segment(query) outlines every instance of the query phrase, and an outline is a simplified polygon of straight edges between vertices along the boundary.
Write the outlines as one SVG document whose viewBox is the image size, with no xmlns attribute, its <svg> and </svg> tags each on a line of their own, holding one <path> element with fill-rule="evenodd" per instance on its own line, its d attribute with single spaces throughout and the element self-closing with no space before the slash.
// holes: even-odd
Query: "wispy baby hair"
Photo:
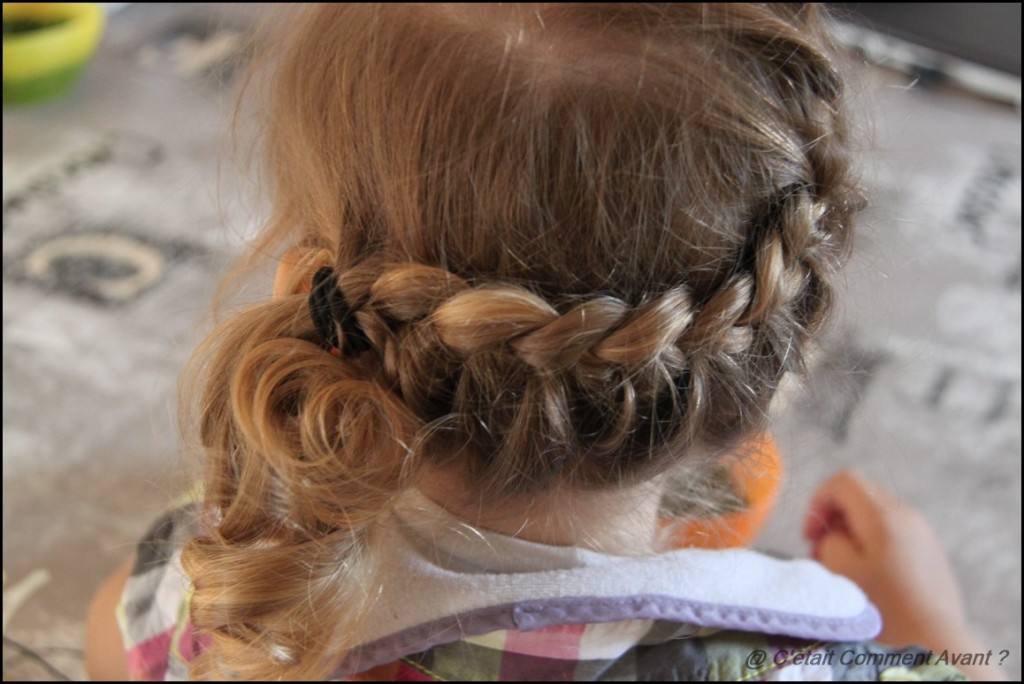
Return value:
<svg viewBox="0 0 1024 684">
<path fill-rule="evenodd" d="M 265 678 L 321 677 L 358 639 L 359 616 L 373 604 L 373 534 L 396 498 L 430 468 L 455 469 L 483 501 L 558 488 L 611 488 L 645 480 L 689 459 L 728 450 L 764 427 L 769 403 L 785 372 L 799 368 L 806 344 L 830 309 L 833 275 L 848 249 L 851 219 L 861 200 L 850 176 L 840 80 L 816 5 L 725 4 L 389 5 L 290 7 L 284 35 L 272 48 L 274 61 L 264 122 L 265 159 L 273 187 L 273 215 L 256 248 L 261 253 L 300 243 L 294 295 L 256 306 L 224 322 L 197 355 L 197 427 L 205 459 L 204 529 L 185 549 L 183 562 L 194 583 L 192 619 L 213 641 L 193 674 Z M 330 354 L 310 317 L 303 285 L 323 266 L 330 266 L 369 348 L 358 353 Z"/>
</svg>

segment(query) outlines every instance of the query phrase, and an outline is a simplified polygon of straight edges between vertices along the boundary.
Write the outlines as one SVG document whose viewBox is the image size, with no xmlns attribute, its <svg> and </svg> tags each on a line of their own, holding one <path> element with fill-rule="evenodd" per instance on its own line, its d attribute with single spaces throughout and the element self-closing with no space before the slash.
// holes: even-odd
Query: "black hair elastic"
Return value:
<svg viewBox="0 0 1024 684">
<path fill-rule="evenodd" d="M 316 272 L 308 299 L 311 317 L 319 333 L 332 349 L 342 350 L 341 340 L 338 335 L 339 326 L 345 338 L 344 355 L 350 356 L 370 349 L 371 343 L 357 321 L 335 279 L 333 269 L 329 267 L 323 267 Z"/>
</svg>

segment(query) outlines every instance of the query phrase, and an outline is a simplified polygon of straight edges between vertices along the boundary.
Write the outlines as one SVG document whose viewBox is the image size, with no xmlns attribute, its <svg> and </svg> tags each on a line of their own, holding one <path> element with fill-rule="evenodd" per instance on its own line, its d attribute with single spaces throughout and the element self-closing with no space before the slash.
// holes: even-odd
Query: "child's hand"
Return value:
<svg viewBox="0 0 1024 684">
<path fill-rule="evenodd" d="M 932 527 L 918 511 L 899 499 L 895 493 L 850 471 L 842 471 L 832 477 L 819 488 L 810 506 L 804 528 L 804 536 L 811 542 L 813 556 L 827 568 L 852 580 L 859 585 L 881 612 L 884 626 L 878 641 L 893 646 L 921 645 L 936 650 L 960 646 L 968 634 L 959 586 L 946 554 Z"/>
</svg>

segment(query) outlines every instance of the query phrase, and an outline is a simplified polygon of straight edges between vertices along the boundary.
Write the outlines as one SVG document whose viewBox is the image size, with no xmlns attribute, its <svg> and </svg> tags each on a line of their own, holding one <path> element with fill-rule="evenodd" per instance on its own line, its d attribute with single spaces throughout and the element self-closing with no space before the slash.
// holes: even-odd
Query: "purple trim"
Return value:
<svg viewBox="0 0 1024 684">
<path fill-rule="evenodd" d="M 820 617 L 772 610 L 714 604 L 659 595 L 644 595 L 632 597 L 612 598 L 580 597 L 544 599 L 492 606 L 437 619 L 357 647 L 347 655 L 331 678 L 346 677 L 432 647 L 499 630 L 514 629 L 529 631 L 552 625 L 611 622 L 636 619 L 662 620 L 698 626 L 827 641 L 863 641 L 873 639 L 881 630 L 881 618 L 876 608 L 867 601 L 860 615 L 848 617 Z"/>
</svg>

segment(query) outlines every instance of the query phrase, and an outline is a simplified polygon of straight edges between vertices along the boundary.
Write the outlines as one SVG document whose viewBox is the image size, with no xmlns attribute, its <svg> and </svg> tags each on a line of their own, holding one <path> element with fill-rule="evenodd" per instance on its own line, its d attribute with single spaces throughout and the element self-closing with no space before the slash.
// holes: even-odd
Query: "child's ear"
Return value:
<svg viewBox="0 0 1024 684">
<path fill-rule="evenodd" d="M 293 279 L 298 262 L 301 260 L 301 247 L 297 246 L 288 249 L 282 256 L 275 271 L 272 293 L 273 298 L 276 299 L 295 293 Z"/>
<path fill-rule="evenodd" d="M 309 267 L 312 261 L 323 256 L 319 254 L 320 250 L 301 244 L 290 248 L 282 255 L 275 272 L 272 294 L 274 299 L 295 294 L 308 294 L 312 285 L 312 272 Z"/>
</svg>

